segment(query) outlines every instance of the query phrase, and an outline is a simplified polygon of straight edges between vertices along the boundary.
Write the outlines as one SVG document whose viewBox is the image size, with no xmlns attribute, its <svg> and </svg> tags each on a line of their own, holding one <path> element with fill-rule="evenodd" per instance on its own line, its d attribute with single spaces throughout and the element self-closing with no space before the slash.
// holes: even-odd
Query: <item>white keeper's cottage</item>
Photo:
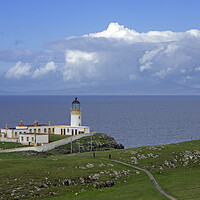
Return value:
<svg viewBox="0 0 200 200">
<path fill-rule="evenodd" d="M 9 128 L 7 123 L 6 128 L 2 129 L 1 128 L 0 137 L 0 141 L 3 142 L 15 142 L 20 143 L 26 145 L 32 145 L 37 146 L 42 144 L 49 143 L 49 136 L 50 134 L 61 135 L 74 135 L 85 134 L 90 133 L 90 127 L 86 126 L 82 126 L 81 119 L 81 109 L 80 102 L 79 102 L 76 97 L 75 99 L 72 103 L 71 118 L 71 124 L 70 126 L 64 125 L 52 125 L 50 120 L 48 125 L 41 124 L 41 126 L 36 119 L 33 125 L 24 125 L 23 121 L 20 122 L 20 125 L 18 125 L 14 128 Z"/>
</svg>

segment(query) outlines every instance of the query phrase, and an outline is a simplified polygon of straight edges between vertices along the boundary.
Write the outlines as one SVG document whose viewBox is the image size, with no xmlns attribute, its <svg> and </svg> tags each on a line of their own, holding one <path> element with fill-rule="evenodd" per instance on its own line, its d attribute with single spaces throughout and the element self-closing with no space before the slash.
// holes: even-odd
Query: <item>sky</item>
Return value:
<svg viewBox="0 0 200 200">
<path fill-rule="evenodd" d="M 94 0 L 0 0 L 0 94 L 36 94 L 89 95 L 200 95 L 200 23 L 199 0 Z"/>
</svg>

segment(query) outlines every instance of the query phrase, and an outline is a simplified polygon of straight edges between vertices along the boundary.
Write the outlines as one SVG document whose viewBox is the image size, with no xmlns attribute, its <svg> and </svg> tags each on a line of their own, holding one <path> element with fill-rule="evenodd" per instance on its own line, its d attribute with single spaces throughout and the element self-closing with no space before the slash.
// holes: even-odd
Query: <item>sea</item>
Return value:
<svg viewBox="0 0 200 200">
<path fill-rule="evenodd" d="M 82 124 L 85 125 L 90 126 L 92 131 L 96 132 L 105 133 L 114 137 L 116 141 L 123 144 L 127 148 L 150 145 L 166 144 L 192 140 L 200 139 L 200 96 L 77 96 L 79 101 L 81 102 L 82 120 Z M 70 125 L 70 116 L 71 104 L 76 96 L 0 96 L 0 128 L 5 128 L 6 122 L 10 128 L 12 128 L 19 124 L 22 119 L 26 125 L 33 124 L 36 119 L 39 124 L 48 124 L 49 119 L 54 125 Z"/>
</svg>

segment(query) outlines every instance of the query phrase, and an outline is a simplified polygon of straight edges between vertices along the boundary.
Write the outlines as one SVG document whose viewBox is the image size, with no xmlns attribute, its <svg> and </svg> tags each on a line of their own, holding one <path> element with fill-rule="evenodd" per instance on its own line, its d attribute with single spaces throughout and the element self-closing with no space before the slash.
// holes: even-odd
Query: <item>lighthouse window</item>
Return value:
<svg viewBox="0 0 200 200">
<path fill-rule="evenodd" d="M 80 119 L 81 119 L 80 115 L 79 118 Z"/>
<path fill-rule="evenodd" d="M 80 126 L 81 126 L 80 122 L 79 125 Z"/>
</svg>

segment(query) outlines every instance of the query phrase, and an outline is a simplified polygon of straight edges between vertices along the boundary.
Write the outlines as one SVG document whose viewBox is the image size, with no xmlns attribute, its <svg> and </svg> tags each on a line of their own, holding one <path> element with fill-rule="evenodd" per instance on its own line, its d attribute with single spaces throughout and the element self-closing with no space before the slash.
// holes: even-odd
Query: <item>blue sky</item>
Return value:
<svg viewBox="0 0 200 200">
<path fill-rule="evenodd" d="M 200 1 L 196 0 L 119 0 L 103 0 L 99 1 L 89 0 L 41 0 L 0 0 L 0 76 L 1 80 L 0 91 L 12 94 L 199 94 L 200 88 L 200 59 L 198 55 L 200 48 L 200 14 L 199 10 Z"/>
</svg>

